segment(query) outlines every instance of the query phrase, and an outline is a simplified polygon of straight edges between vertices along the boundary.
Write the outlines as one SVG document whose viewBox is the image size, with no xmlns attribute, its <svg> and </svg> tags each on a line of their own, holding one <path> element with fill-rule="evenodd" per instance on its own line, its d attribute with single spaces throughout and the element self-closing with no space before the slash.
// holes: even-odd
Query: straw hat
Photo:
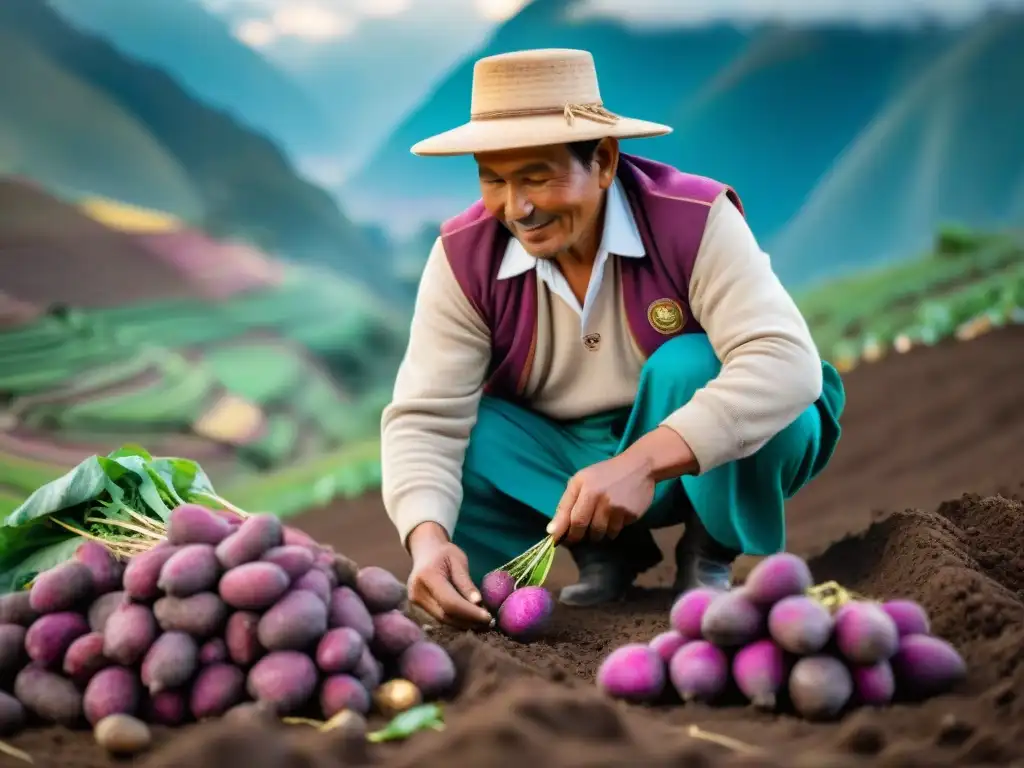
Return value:
<svg viewBox="0 0 1024 768">
<path fill-rule="evenodd" d="M 474 67 L 470 122 L 421 141 L 412 147 L 413 154 L 424 156 L 450 156 L 597 139 L 608 137 L 625 138 L 651 137 L 670 133 L 672 129 L 664 125 L 616 115 L 605 109 L 600 94 L 594 60 L 588 51 L 568 49 L 538 49 L 495 55 L 478 60 Z"/>
</svg>

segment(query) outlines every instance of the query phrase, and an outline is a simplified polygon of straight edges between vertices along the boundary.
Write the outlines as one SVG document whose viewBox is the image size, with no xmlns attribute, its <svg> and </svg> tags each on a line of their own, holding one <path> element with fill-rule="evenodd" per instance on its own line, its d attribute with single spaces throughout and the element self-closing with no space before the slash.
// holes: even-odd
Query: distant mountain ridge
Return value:
<svg viewBox="0 0 1024 768">
<path fill-rule="evenodd" d="M 252 132 L 227 115 L 201 103 L 160 70 L 132 61 L 107 44 L 73 28 L 47 5 L 37 0 L 6 0 L 0 4 L 0 156 L 0 172 L 23 174 L 51 187 L 99 194 L 171 212 L 214 235 L 248 239 L 272 254 L 328 265 L 372 284 L 379 283 L 380 243 L 345 217 L 329 194 L 299 177 L 280 149 L 270 140 Z"/>
<path fill-rule="evenodd" d="M 980 227 L 1024 221 L 1024 141 L 1024 103 L 1018 88 L 1024 77 L 1024 14 L 989 16 L 966 30 L 929 26 L 912 29 L 798 28 L 771 26 L 743 29 L 722 25 L 693 29 L 636 30 L 606 19 L 569 19 L 576 0 L 537 0 L 498 30 L 487 46 L 468 59 L 406 120 L 347 186 L 343 194 L 355 216 L 383 210 L 388 224 L 407 229 L 454 214 L 478 196 L 470 158 L 419 159 L 410 155 L 409 147 L 418 140 L 468 119 L 473 63 L 479 57 L 523 48 L 568 47 L 588 49 L 595 54 L 604 101 L 612 110 L 673 125 L 675 132 L 667 137 L 626 142 L 623 148 L 736 186 L 747 207 L 749 220 L 788 283 L 797 284 L 839 273 L 864 263 L 906 256 L 927 247 L 936 226 L 950 218 Z"/>
</svg>

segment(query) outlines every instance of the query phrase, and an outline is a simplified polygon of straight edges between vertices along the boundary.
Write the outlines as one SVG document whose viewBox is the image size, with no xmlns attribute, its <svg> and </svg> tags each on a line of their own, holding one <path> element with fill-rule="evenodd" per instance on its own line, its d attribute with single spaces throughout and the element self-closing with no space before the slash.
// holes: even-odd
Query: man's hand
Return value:
<svg viewBox="0 0 1024 768">
<path fill-rule="evenodd" d="M 652 504 L 656 482 L 669 478 L 698 472 L 699 468 L 690 448 L 678 434 L 666 427 L 659 427 L 641 438 L 628 449 L 619 455 L 586 468 L 572 477 L 546 531 L 560 543 L 577 543 L 587 535 L 594 541 L 616 538 L 625 526 L 638 520 Z"/>
<path fill-rule="evenodd" d="M 423 523 L 415 528 L 409 536 L 409 548 L 413 558 L 413 566 L 408 583 L 408 595 L 410 600 L 440 622 L 464 628 L 488 624 L 492 617 L 480 604 L 482 597 L 470 578 L 467 557 L 463 551 L 448 540 L 447 534 L 442 527 L 434 523 Z"/>
</svg>

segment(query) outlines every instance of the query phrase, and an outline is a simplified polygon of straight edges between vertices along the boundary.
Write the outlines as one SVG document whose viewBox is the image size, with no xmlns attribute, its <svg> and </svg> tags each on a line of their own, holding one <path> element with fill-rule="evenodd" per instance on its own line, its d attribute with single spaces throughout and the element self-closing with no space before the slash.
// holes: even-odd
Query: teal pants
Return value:
<svg viewBox="0 0 1024 768">
<path fill-rule="evenodd" d="M 635 404 L 631 407 L 573 421 L 556 421 L 508 401 L 486 395 L 481 400 L 478 418 L 470 437 L 463 470 L 463 501 L 453 539 L 467 553 L 474 580 L 511 560 L 541 540 L 570 479 L 577 471 L 621 453 L 718 375 L 721 365 L 704 334 L 687 334 L 666 342 L 648 359 L 641 373 Z M 754 455 L 713 469 L 701 475 L 659 482 L 652 505 L 639 522 L 626 528 L 613 544 L 634 549 L 629 558 L 643 571 L 662 559 L 649 530 L 686 522 L 687 515 L 695 513 L 713 540 L 726 549 L 753 555 L 766 555 L 785 549 L 784 502 L 826 467 L 840 436 L 839 420 L 846 399 L 840 376 L 830 364 L 823 363 L 824 386 L 821 397 Z"/>
</svg>

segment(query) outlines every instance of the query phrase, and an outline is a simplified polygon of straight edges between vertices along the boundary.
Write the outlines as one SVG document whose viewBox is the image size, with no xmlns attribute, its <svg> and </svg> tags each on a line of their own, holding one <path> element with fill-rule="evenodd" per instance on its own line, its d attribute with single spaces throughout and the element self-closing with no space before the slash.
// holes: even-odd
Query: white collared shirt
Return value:
<svg viewBox="0 0 1024 768">
<path fill-rule="evenodd" d="M 580 316 L 580 337 L 587 335 L 595 304 L 603 281 L 606 263 L 610 254 L 628 258 L 643 258 L 646 254 L 637 225 L 619 180 L 615 179 L 608 191 L 602 237 L 582 307 L 564 276 L 553 260 L 536 258 L 528 254 L 519 240 L 514 237 L 510 239 L 497 276 L 499 280 L 509 279 L 535 269 L 540 280 Z"/>
</svg>

